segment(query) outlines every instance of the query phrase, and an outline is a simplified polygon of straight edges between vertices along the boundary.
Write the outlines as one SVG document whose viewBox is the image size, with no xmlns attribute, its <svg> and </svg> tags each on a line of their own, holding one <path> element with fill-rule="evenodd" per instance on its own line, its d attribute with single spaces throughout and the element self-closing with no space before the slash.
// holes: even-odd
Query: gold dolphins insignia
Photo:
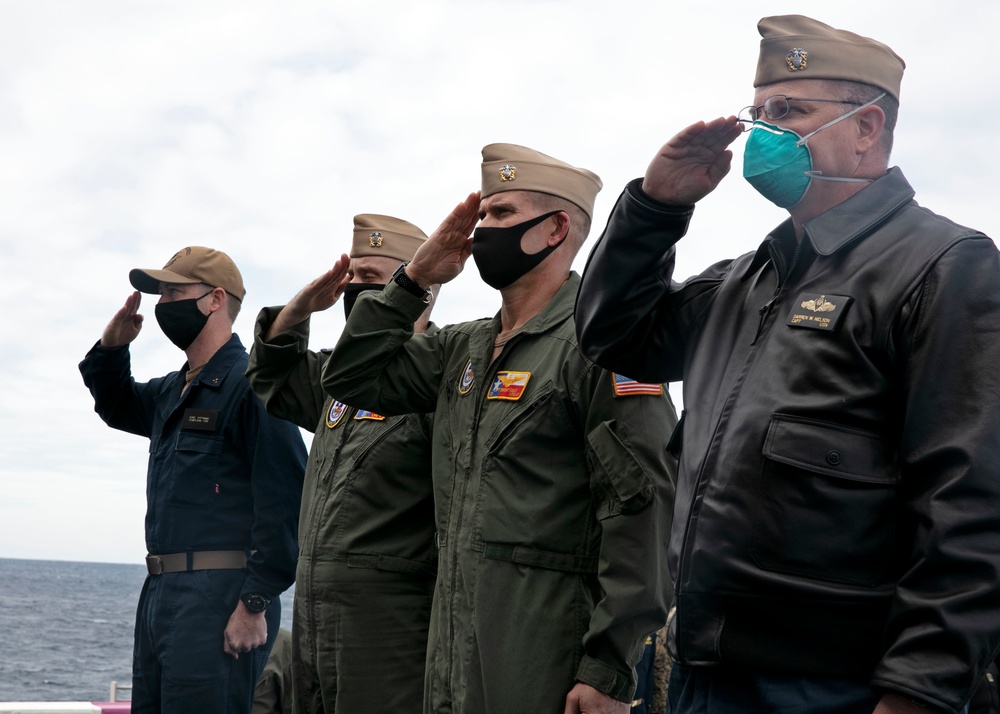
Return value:
<svg viewBox="0 0 1000 714">
<path fill-rule="evenodd" d="M 802 308 L 815 312 L 830 312 L 836 310 L 836 305 L 826 300 L 824 295 L 822 295 L 814 300 L 808 300 L 801 303 Z"/>
</svg>

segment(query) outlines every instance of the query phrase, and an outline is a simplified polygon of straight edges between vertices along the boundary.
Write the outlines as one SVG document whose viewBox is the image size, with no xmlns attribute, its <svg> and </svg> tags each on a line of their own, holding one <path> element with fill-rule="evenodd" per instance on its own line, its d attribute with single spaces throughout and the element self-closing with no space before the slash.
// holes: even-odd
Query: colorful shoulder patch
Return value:
<svg viewBox="0 0 1000 714">
<path fill-rule="evenodd" d="M 497 373 L 487 394 L 487 400 L 505 400 L 518 401 L 523 395 L 526 387 L 531 376 L 531 372 L 502 371 Z"/>
<path fill-rule="evenodd" d="M 385 420 L 386 417 L 367 410 L 358 410 L 353 419 L 358 421 L 365 420 L 373 420 L 380 421 Z"/>
<path fill-rule="evenodd" d="M 348 406 L 333 399 L 326 416 L 326 426 L 331 429 L 335 428 L 340 422 L 347 410 Z"/>
<path fill-rule="evenodd" d="M 612 379 L 614 392 L 615 396 L 650 395 L 663 395 L 663 390 L 662 385 L 658 383 L 648 383 L 640 382 L 617 373 L 612 373 Z"/>
<path fill-rule="evenodd" d="M 464 395 L 469 393 L 474 385 L 475 379 L 470 358 L 460 378 L 458 389 L 459 394 Z"/>
</svg>

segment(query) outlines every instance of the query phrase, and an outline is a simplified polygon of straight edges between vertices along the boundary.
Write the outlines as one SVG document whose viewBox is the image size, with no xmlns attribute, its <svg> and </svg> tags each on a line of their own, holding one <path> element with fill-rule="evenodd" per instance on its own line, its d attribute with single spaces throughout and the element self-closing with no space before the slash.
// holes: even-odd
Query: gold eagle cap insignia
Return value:
<svg viewBox="0 0 1000 714">
<path fill-rule="evenodd" d="M 378 248 L 382 246 L 383 242 L 383 237 L 381 232 L 375 231 L 371 233 L 370 232 L 369 241 L 371 247 Z"/>
<path fill-rule="evenodd" d="M 807 68 L 808 52 L 801 48 L 796 47 L 792 49 L 786 54 L 785 58 L 788 68 L 791 72 L 806 70 Z"/>
<path fill-rule="evenodd" d="M 814 300 L 806 300 L 801 303 L 802 308 L 815 312 L 830 312 L 836 310 L 837 306 L 833 303 L 826 300 L 824 295 L 822 295 Z"/>
<path fill-rule="evenodd" d="M 501 182 L 514 181 L 516 173 L 516 167 L 508 163 L 500 167 L 499 168 L 499 177 Z"/>
</svg>

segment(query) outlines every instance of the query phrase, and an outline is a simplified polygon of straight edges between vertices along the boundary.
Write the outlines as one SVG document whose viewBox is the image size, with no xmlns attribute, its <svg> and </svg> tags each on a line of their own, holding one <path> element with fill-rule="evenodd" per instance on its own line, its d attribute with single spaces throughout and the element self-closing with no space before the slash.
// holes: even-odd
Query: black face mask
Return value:
<svg viewBox="0 0 1000 714">
<path fill-rule="evenodd" d="M 210 290 L 200 297 L 157 304 L 154 309 L 155 317 L 161 329 L 171 342 L 182 350 L 186 350 L 198 336 L 207 322 L 209 316 L 201 312 L 197 305 L 198 301 L 213 292 Z"/>
<path fill-rule="evenodd" d="M 561 212 L 557 210 L 509 227 L 478 227 L 473 233 L 472 252 L 483 281 L 495 289 L 502 289 L 511 284 L 538 265 L 559 246 L 562 242 L 554 246 L 547 246 L 537 253 L 531 254 L 524 253 L 519 244 L 526 232 L 549 217 Z"/>
<path fill-rule="evenodd" d="M 342 295 L 345 313 L 345 318 L 349 318 L 358 297 L 363 292 L 369 290 L 383 290 L 386 284 L 364 283 L 348 283 L 345 287 L 344 291 Z"/>
</svg>

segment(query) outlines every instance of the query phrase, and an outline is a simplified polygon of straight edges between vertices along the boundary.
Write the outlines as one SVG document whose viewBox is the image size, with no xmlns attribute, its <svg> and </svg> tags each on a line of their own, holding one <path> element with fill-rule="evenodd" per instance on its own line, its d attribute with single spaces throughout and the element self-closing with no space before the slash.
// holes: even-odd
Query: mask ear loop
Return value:
<svg viewBox="0 0 1000 714">
<path fill-rule="evenodd" d="M 804 136 L 796 142 L 797 147 L 805 144 L 808 139 L 819 132 L 857 113 L 865 108 L 874 104 L 888 94 L 884 91 L 873 99 L 855 108 L 849 112 L 837 117 Z M 803 173 L 813 179 L 850 183 L 872 183 L 873 179 L 846 177 L 832 177 L 824 176 L 821 172 L 812 170 Z"/>
</svg>

